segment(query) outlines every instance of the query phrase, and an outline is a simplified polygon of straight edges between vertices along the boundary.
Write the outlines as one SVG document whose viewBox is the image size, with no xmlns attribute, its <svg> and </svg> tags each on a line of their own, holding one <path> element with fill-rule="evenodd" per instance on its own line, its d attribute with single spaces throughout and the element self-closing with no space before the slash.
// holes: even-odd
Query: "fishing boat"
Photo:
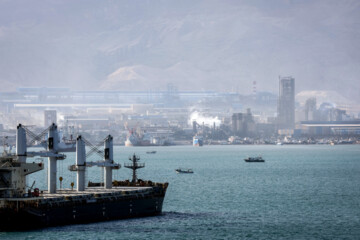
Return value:
<svg viewBox="0 0 360 240">
<path fill-rule="evenodd" d="M 245 162 L 265 162 L 265 160 L 260 156 L 256 157 L 249 157 L 244 159 Z"/>
<path fill-rule="evenodd" d="M 145 153 L 150 154 L 155 154 L 157 152 L 155 151 L 148 151 Z"/>
<path fill-rule="evenodd" d="M 178 173 L 194 173 L 192 169 L 183 169 L 179 168 L 174 170 Z"/>
</svg>

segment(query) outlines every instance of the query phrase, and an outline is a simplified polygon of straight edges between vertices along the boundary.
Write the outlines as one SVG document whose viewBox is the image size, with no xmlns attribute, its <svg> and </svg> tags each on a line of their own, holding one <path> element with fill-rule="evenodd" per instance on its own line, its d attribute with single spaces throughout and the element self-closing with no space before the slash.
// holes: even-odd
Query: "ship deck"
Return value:
<svg viewBox="0 0 360 240">
<path fill-rule="evenodd" d="M 91 198 L 95 197 L 108 196 L 116 194 L 126 195 L 139 194 L 149 193 L 152 189 L 152 187 L 146 187 L 122 186 L 117 187 L 113 187 L 110 189 L 105 189 L 102 187 L 89 187 L 84 190 L 86 191 L 80 191 L 69 189 L 58 189 L 56 193 L 50 193 L 46 190 L 40 192 L 39 197 L 10 198 L 6 198 L 7 201 L 24 201 L 44 199 L 45 200 L 57 199 L 70 198 L 68 197 L 75 198 Z"/>
</svg>

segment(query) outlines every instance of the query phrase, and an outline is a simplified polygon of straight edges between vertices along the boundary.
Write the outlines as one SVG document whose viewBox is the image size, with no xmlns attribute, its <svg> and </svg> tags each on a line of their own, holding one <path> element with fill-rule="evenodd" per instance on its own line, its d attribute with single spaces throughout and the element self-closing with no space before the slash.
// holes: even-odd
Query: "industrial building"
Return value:
<svg viewBox="0 0 360 240">
<path fill-rule="evenodd" d="M 234 113 L 232 116 L 232 127 L 231 125 L 232 130 L 236 135 L 241 136 L 249 136 L 254 134 L 256 129 L 255 123 L 250 109 L 249 110 L 248 108 L 246 113 Z"/>
<path fill-rule="evenodd" d="M 347 136 L 345 135 L 352 136 L 359 136 L 360 134 L 360 120 L 354 120 L 350 121 L 302 121 L 301 124 L 301 130 L 303 135 L 316 136 Z"/>
</svg>

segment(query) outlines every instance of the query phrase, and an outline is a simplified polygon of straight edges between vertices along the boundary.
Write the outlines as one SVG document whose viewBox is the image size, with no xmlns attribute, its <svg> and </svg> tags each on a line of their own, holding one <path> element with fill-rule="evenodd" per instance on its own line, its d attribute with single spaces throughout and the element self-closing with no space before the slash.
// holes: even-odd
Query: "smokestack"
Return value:
<svg viewBox="0 0 360 240">
<path fill-rule="evenodd" d="M 196 134 L 197 132 L 197 122 L 195 121 L 192 122 L 193 126 L 193 133 Z"/>
</svg>

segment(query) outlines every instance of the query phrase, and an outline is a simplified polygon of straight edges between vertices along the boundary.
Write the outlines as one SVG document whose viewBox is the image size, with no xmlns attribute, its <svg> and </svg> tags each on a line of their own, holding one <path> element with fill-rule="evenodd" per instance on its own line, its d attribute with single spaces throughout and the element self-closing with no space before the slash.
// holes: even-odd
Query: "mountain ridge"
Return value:
<svg viewBox="0 0 360 240">
<path fill-rule="evenodd" d="M 237 89 L 242 93 L 251 93 L 253 81 L 257 82 L 258 91 L 267 91 L 278 92 L 278 75 L 292 75 L 296 81 L 296 91 L 300 92 L 311 87 L 315 90 L 336 90 L 342 94 L 359 100 L 360 50 L 357 38 L 360 32 L 356 25 L 360 22 L 358 12 L 360 4 L 356 1 L 345 1 L 341 3 L 334 1 L 276 1 L 271 4 L 265 1 L 254 2 L 240 1 L 183 1 L 179 2 L 157 1 L 90 1 L 66 3 L 59 1 L 45 2 L 40 4 L 35 1 L 3 1 L 0 5 L 0 51 L 3 56 L 0 60 L 0 79 L 14 84 L 6 84 L 8 90 L 25 85 L 59 87 L 66 85 L 76 90 L 110 89 L 115 90 L 133 90 L 166 89 L 167 83 L 172 83 L 182 90 L 194 89 L 199 91 L 203 89 L 225 91 Z"/>
</svg>

